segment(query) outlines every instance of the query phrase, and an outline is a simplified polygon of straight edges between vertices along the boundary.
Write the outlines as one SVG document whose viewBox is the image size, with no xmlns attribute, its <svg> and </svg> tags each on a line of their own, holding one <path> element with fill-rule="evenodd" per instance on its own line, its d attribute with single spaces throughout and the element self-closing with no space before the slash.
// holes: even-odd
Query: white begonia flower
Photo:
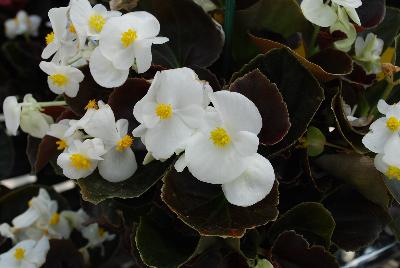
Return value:
<svg viewBox="0 0 400 268">
<path fill-rule="evenodd" d="M 93 248 L 101 246 L 104 242 L 113 240 L 116 236 L 114 234 L 110 234 L 101 227 L 99 227 L 98 223 L 88 225 L 81 230 L 82 236 L 88 240 L 88 244 L 85 246 L 88 248 Z"/>
<path fill-rule="evenodd" d="M 24 213 L 18 216 L 11 221 L 14 227 L 19 229 L 28 227 L 34 224 L 38 219 L 42 217 L 46 217 L 49 211 L 57 210 L 58 206 L 56 201 L 52 200 L 51 199 L 48 193 L 45 189 L 41 188 L 39 192 L 38 196 L 32 198 L 28 203 L 29 207 Z"/>
<path fill-rule="evenodd" d="M 125 119 L 121 119 L 116 122 L 114 114 L 110 106 L 100 104 L 98 109 L 94 111 L 91 117 L 83 127 L 86 133 L 93 137 L 102 139 L 103 142 L 107 151 L 102 157 L 103 161 L 99 162 L 98 167 L 100 175 L 109 182 L 119 182 L 128 179 L 134 174 L 137 169 L 136 159 L 131 147 L 133 143 L 133 138 L 129 135 L 127 135 L 128 131 L 128 121 Z"/>
<path fill-rule="evenodd" d="M 354 26 L 349 20 L 348 15 L 345 11 L 344 8 L 338 6 L 337 9 L 338 18 L 336 22 L 330 27 L 330 33 L 333 33 L 334 31 L 338 31 L 342 32 L 346 34 L 346 38 L 342 40 L 335 41 L 334 44 L 335 48 L 344 52 L 349 52 L 356 39 L 357 35 L 357 34 L 356 30 Z"/>
<path fill-rule="evenodd" d="M 314 24 L 315 24 L 322 27 L 329 27 L 335 23 L 337 19 L 337 15 L 334 8 L 332 8 L 329 4 L 325 4 L 323 0 L 303 0 L 300 6 L 303 13 L 307 20 L 308 20 Z"/>
<path fill-rule="evenodd" d="M 140 11 L 136 12 L 131 12 L 119 17 L 114 17 L 107 20 L 100 35 L 99 42 L 99 46 L 92 54 L 90 60 L 90 70 L 93 77 L 98 84 L 107 88 L 119 86 L 123 84 L 127 78 L 131 66 L 139 73 L 145 72 L 150 68 L 152 60 L 152 55 L 151 50 L 152 44 L 162 44 L 168 41 L 168 38 L 162 37 L 156 37 L 159 33 L 160 29 L 160 25 L 157 19 L 148 12 Z"/>
<path fill-rule="evenodd" d="M 57 123 L 50 125 L 50 129 L 47 133 L 47 135 L 60 139 L 55 143 L 58 145 L 57 149 L 60 150 L 64 150 L 69 147 L 69 145 L 73 143 L 74 140 L 79 140 L 81 141 L 83 137 L 83 133 L 79 131 L 75 131 L 72 135 L 66 137 L 66 133 L 69 128 L 70 128 L 69 119 L 63 119 Z"/>
<path fill-rule="evenodd" d="M 390 179 L 395 179 L 400 181 L 400 165 L 389 164 L 385 161 L 388 158 L 386 154 L 377 154 L 374 160 L 374 162 L 376 169 L 382 173 Z M 395 159 L 391 157 L 393 156 L 393 154 L 389 156 L 389 161 Z M 400 150 L 399 146 L 395 149 Z M 397 160 L 395 160 L 396 163 L 400 162 Z M 398 158 L 398 152 L 396 155 L 397 155 Z"/>
<path fill-rule="evenodd" d="M 79 37 L 80 45 L 83 46 L 85 42 L 87 37 L 91 37 L 96 40 L 97 40 L 107 20 L 112 17 L 116 17 L 121 16 L 121 13 L 117 11 L 108 11 L 102 4 L 98 4 L 92 7 L 88 0 L 76 0 L 71 3 L 70 16 L 71 20 Z"/>
<path fill-rule="evenodd" d="M 383 100 L 379 100 L 377 107 L 379 112 L 385 115 L 384 117 L 378 119 L 370 125 L 370 132 L 366 134 L 362 140 L 363 144 L 371 151 L 375 153 L 386 153 L 386 150 L 390 141 L 394 139 L 398 139 L 400 131 L 400 104 L 389 105 Z"/>
<path fill-rule="evenodd" d="M 38 30 L 40 26 L 41 22 L 41 18 L 40 17 L 36 15 L 32 15 L 28 16 L 28 15 L 25 11 L 21 10 L 17 13 L 17 14 L 15 18 L 6 20 L 4 25 L 5 29 L 5 34 L 7 38 L 12 39 L 19 35 L 27 35 L 34 36 L 34 37 L 38 36 Z"/>
<path fill-rule="evenodd" d="M 89 215 L 82 209 L 77 210 L 79 211 L 64 211 L 62 212 L 64 217 L 69 223 L 71 227 L 75 229 L 80 231 L 84 227 L 85 221 L 86 223 L 89 219 Z"/>
<path fill-rule="evenodd" d="M 219 91 L 209 95 L 212 102 L 215 108 L 210 108 L 206 114 L 203 126 L 192 137 L 187 143 L 185 149 L 185 153 L 177 163 L 176 167 L 178 171 L 182 170 L 185 165 L 195 177 L 201 181 L 214 184 L 225 184 L 233 181 L 243 174 L 248 167 L 246 160 L 249 156 L 253 156 L 257 152 L 259 141 L 257 135 L 260 131 L 262 126 L 262 121 L 260 113 L 254 103 L 244 96 L 238 93 L 226 91 Z"/>
<path fill-rule="evenodd" d="M 225 196 L 229 203 L 239 206 L 245 207 L 253 205 L 265 198 L 270 192 L 274 184 L 275 176 L 274 170 L 270 162 L 262 156 L 258 154 L 255 154 L 245 159 L 246 169 L 239 177 L 232 181 L 221 185 Z"/>
<path fill-rule="evenodd" d="M 355 44 L 355 51 L 356 55 L 354 57 L 355 61 L 363 67 L 367 74 L 376 74 L 382 71 L 381 60 L 381 54 L 383 50 L 384 42 L 383 40 L 378 38 L 375 34 L 369 33 L 365 40 L 361 37 L 357 37 Z"/>
<path fill-rule="evenodd" d="M 79 90 L 79 83 L 83 81 L 84 77 L 83 73 L 78 69 L 70 66 L 66 66 L 58 65 L 52 62 L 48 62 L 42 61 L 39 66 L 48 76 L 48 83 L 50 90 L 56 94 L 61 94 L 65 93 L 67 96 L 72 98 L 76 96 Z"/>
<path fill-rule="evenodd" d="M 76 140 L 69 146 L 67 150 L 60 154 L 57 159 L 57 163 L 63 170 L 63 174 L 67 177 L 71 179 L 77 179 L 84 178 L 90 175 L 97 167 L 99 161 L 103 160 L 102 156 L 106 152 L 102 140 L 96 138 L 92 139 L 88 139 L 83 142 Z"/>
<path fill-rule="evenodd" d="M 45 263 L 47 254 L 50 248 L 49 241 L 47 237 L 43 236 L 39 241 L 31 240 L 26 240 L 18 243 L 11 249 L 5 253 L 0 256 L 0 267 L 15 268 L 39 268 Z"/>
<path fill-rule="evenodd" d="M 137 121 L 141 123 L 132 133 L 136 137 L 140 137 L 149 152 L 156 159 L 167 159 L 177 152 L 181 152 L 184 148 L 187 141 L 201 125 L 205 113 L 205 109 L 209 103 L 208 93 L 212 92 L 211 87 L 206 82 L 200 81 L 194 71 L 188 68 L 181 68 L 157 72 L 147 94 L 134 106 L 133 113 Z"/>
</svg>

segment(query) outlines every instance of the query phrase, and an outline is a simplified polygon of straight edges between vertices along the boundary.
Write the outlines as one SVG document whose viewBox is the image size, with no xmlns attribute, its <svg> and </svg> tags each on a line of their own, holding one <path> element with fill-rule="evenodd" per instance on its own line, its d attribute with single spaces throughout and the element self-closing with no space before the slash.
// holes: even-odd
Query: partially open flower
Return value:
<svg viewBox="0 0 400 268">
<path fill-rule="evenodd" d="M 375 34 L 369 33 L 365 40 L 361 37 L 357 37 L 355 45 L 355 51 L 356 55 L 354 57 L 355 61 L 364 68 L 367 74 L 376 74 L 382 71 L 381 56 L 383 49 L 384 44 L 383 40 L 378 38 Z"/>
<path fill-rule="evenodd" d="M 83 73 L 78 69 L 70 66 L 66 66 L 58 65 L 52 62 L 48 62 L 42 61 L 39 66 L 48 76 L 48 83 L 50 90 L 56 94 L 61 94 L 65 93 L 67 96 L 72 98 L 76 96 L 79 90 L 79 83 L 83 81 L 84 77 Z"/>
<path fill-rule="evenodd" d="M 101 227 L 96 223 L 94 223 L 82 229 L 82 236 L 88 240 L 87 248 L 93 248 L 101 246 L 104 242 L 113 240 L 116 236 L 114 234 L 110 234 Z"/>
<path fill-rule="evenodd" d="M 332 33 L 335 31 L 339 31 L 345 33 L 347 38 L 334 42 L 334 46 L 339 50 L 346 52 L 350 51 L 350 50 L 356 39 L 357 35 L 356 29 L 352 23 L 350 23 L 348 15 L 345 10 L 345 9 L 339 6 L 335 8 L 337 9 L 338 18 L 336 22 L 330 27 L 330 32 Z"/>
<path fill-rule="evenodd" d="M 40 17 L 36 15 L 32 15 L 28 16 L 28 15 L 25 11 L 21 10 L 20 10 L 17 14 L 15 18 L 7 20 L 6 20 L 4 25 L 5 29 L 5 33 L 8 38 L 12 39 L 19 35 L 37 36 L 38 34 L 38 30 L 40 26 L 41 22 L 41 18 Z"/>
<path fill-rule="evenodd" d="M 39 241 L 31 240 L 26 240 L 21 242 L 17 244 L 11 249 L 5 253 L 0 256 L 0 266 L 10 268 L 39 268 L 45 263 L 47 254 L 50 248 L 49 241 L 47 237 L 43 236 Z"/>
</svg>

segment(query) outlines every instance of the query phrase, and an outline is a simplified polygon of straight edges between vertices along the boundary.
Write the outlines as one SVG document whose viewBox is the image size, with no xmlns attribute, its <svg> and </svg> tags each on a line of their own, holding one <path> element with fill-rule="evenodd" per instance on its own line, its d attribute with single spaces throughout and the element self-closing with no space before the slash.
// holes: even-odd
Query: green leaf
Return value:
<svg viewBox="0 0 400 268">
<path fill-rule="evenodd" d="M 273 268 L 273 266 L 268 260 L 264 259 L 259 259 L 261 260 L 258 260 L 256 265 L 255 268 Z"/>
<path fill-rule="evenodd" d="M 261 201 L 254 205 L 249 207 L 240 207 L 229 204 L 224 195 L 220 186 L 201 182 L 194 177 L 186 170 L 180 173 L 172 169 L 164 178 L 164 185 L 162 189 L 162 200 L 168 205 L 171 210 L 177 214 L 180 219 L 203 235 L 209 235 L 227 237 L 242 237 L 247 229 L 251 229 L 265 224 L 273 220 L 277 217 L 278 191 L 278 183 L 276 182 L 269 195 Z"/>
<path fill-rule="evenodd" d="M 373 243 L 379 236 L 383 229 L 390 221 L 390 217 L 387 210 L 363 197 L 358 191 L 347 187 L 340 187 L 323 201 L 324 206 L 330 211 L 336 223 L 336 227 L 332 237 L 332 241 L 341 248 L 348 251 L 354 251 Z"/>
<path fill-rule="evenodd" d="M 15 154 L 11 138 L 6 134 L 4 128 L 0 126 L 0 179 L 7 178 L 10 174 L 12 170 L 14 163 Z"/>
<path fill-rule="evenodd" d="M 176 218 L 170 217 L 160 209 L 155 208 L 146 216 L 141 217 L 139 225 L 136 230 L 135 243 L 143 262 L 147 265 L 152 267 L 169 268 L 178 267 L 188 261 L 189 259 L 195 251 L 200 237 L 192 230 L 180 222 Z"/>
<path fill-rule="evenodd" d="M 314 164 L 326 172 L 331 176 L 344 182 L 350 185 L 359 191 L 367 199 L 385 208 L 388 207 L 390 200 L 387 190 L 383 180 L 383 175 L 375 168 L 373 159 L 369 158 L 370 157 L 356 154 L 346 154 L 343 153 L 339 154 L 325 154 L 313 161 Z"/>
<path fill-rule="evenodd" d="M 311 74 L 288 49 L 283 48 L 281 49 L 275 49 L 264 55 L 259 55 L 246 65 L 238 72 L 232 76 L 231 82 L 251 71 L 258 68 L 270 81 L 276 84 L 287 106 L 290 118 L 291 127 L 284 139 L 275 145 L 267 147 L 267 153 L 270 155 L 278 153 L 290 147 L 300 139 L 306 131 L 310 123 L 321 104 L 324 99 L 324 94 L 322 89 L 317 81 Z"/>
<path fill-rule="evenodd" d="M 290 127 L 289 116 L 286 104 L 283 99 L 276 85 L 272 83 L 257 69 L 237 79 L 230 85 L 230 91 L 239 92 L 254 102 L 261 114 L 263 126 L 259 135 L 260 142 L 267 145 L 275 144 L 283 139 L 283 138 L 288 132 Z"/>
<path fill-rule="evenodd" d="M 124 181 L 116 183 L 109 182 L 103 179 L 97 171 L 96 171 L 91 175 L 85 178 L 78 180 L 77 183 L 80 188 L 82 197 L 86 201 L 88 201 L 94 204 L 97 204 L 107 199 L 114 198 L 120 198 L 125 199 L 139 197 L 154 185 L 167 171 L 170 166 L 172 161 L 170 160 L 165 162 L 154 161 L 144 166 L 140 165 L 138 169 L 132 177 Z"/>
<path fill-rule="evenodd" d="M 278 237 L 273 246 L 272 251 L 272 256 L 274 263 L 277 263 L 279 268 L 307 268 L 314 267 L 335 268 L 339 268 L 338 264 L 333 256 L 321 246 L 310 246 L 306 240 L 301 236 L 297 234 L 293 231 L 288 231 L 283 233 Z"/>
<path fill-rule="evenodd" d="M 216 24 L 213 21 L 202 9 L 192 1 L 188 0 L 140 0 L 138 7 L 153 14 L 159 21 L 161 25 L 160 36 L 168 37 L 169 41 L 162 45 L 153 45 L 153 63 L 162 65 L 166 67 L 174 68 L 184 66 L 196 65 L 200 67 L 207 67 L 211 65 L 218 59 L 224 45 L 222 35 Z"/>
<path fill-rule="evenodd" d="M 320 155 L 324 150 L 325 145 L 326 143 L 326 139 L 323 133 L 317 128 L 313 126 L 311 126 L 307 131 L 307 139 L 306 137 L 307 143 L 307 147 L 308 155 L 312 157 L 314 157 Z"/>
<path fill-rule="evenodd" d="M 294 230 L 305 237 L 314 244 L 322 245 L 329 250 L 331 239 L 335 226 L 335 222 L 330 212 L 320 203 L 308 202 L 304 202 L 291 209 L 284 214 L 276 221 L 274 223 L 269 231 L 269 237 L 274 240 L 281 232 L 288 230 Z"/>
</svg>

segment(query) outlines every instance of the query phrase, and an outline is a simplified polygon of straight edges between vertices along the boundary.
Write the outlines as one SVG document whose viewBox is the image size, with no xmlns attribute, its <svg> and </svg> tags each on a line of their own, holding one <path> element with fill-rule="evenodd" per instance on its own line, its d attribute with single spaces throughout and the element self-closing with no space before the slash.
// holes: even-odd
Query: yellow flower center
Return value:
<svg viewBox="0 0 400 268">
<path fill-rule="evenodd" d="M 86 105 L 84 109 L 86 110 L 91 109 L 96 109 L 97 111 L 98 107 L 97 103 L 95 99 L 92 100 L 90 100 L 87 105 Z"/>
<path fill-rule="evenodd" d="M 47 34 L 45 38 L 46 45 L 48 45 L 54 41 L 55 37 L 55 36 L 54 32 L 50 32 L 52 33 Z"/>
<path fill-rule="evenodd" d="M 133 138 L 129 135 L 125 135 L 124 137 L 117 142 L 116 146 L 116 150 L 120 152 L 121 152 L 128 148 L 132 146 L 133 142 Z"/>
<path fill-rule="evenodd" d="M 98 234 L 101 238 L 102 237 L 105 235 L 105 230 L 101 227 L 99 227 L 98 230 Z"/>
<path fill-rule="evenodd" d="M 389 129 L 394 132 L 394 131 L 398 130 L 398 129 L 400 126 L 400 122 L 397 118 L 393 117 L 391 117 L 387 120 L 386 124 Z"/>
<path fill-rule="evenodd" d="M 128 31 L 122 33 L 121 39 L 120 39 L 122 44 L 125 48 L 131 45 L 137 38 L 137 33 L 136 31 L 132 29 L 128 29 Z"/>
<path fill-rule="evenodd" d="M 171 104 L 167 104 L 161 103 L 157 105 L 155 109 L 155 112 L 158 117 L 163 120 L 168 119 L 173 115 L 173 111 L 172 106 Z"/>
<path fill-rule="evenodd" d="M 69 26 L 69 30 L 68 28 L 69 32 L 74 33 L 76 33 L 76 29 L 73 24 L 70 24 Z"/>
<path fill-rule="evenodd" d="M 16 260 L 21 261 L 25 256 L 25 249 L 21 248 L 16 248 L 14 254 L 14 256 Z"/>
<path fill-rule="evenodd" d="M 103 16 L 99 15 L 91 15 L 89 19 L 89 24 L 90 28 L 98 33 L 101 32 L 101 31 L 103 27 L 106 22 L 105 18 Z"/>
<path fill-rule="evenodd" d="M 53 213 L 51 217 L 50 218 L 49 223 L 50 225 L 54 225 L 58 224 L 60 220 L 60 216 L 59 213 Z"/>
<path fill-rule="evenodd" d="M 66 141 L 62 139 L 58 140 L 60 141 L 56 141 L 57 146 L 58 144 L 57 150 L 63 150 L 68 147 L 68 145 Z"/>
<path fill-rule="evenodd" d="M 62 87 L 66 85 L 68 82 L 68 77 L 62 74 L 52 74 L 54 75 L 50 75 L 49 78 L 53 81 L 51 82 L 59 87 Z"/>
<path fill-rule="evenodd" d="M 32 207 L 32 202 L 34 201 L 30 200 L 28 203 L 28 206 L 31 207 Z"/>
<path fill-rule="evenodd" d="M 386 171 L 386 176 L 389 178 L 394 178 L 398 180 L 400 180 L 400 168 L 393 166 L 389 166 L 387 172 Z"/>
<path fill-rule="evenodd" d="M 71 164 L 74 168 L 75 168 L 79 170 L 82 169 L 88 169 L 91 167 L 91 163 L 89 159 L 85 156 L 81 154 L 73 154 L 70 156 Z"/>
<path fill-rule="evenodd" d="M 210 132 L 210 138 L 213 142 L 215 146 L 220 147 L 224 147 L 230 143 L 231 141 L 231 139 L 229 135 L 225 129 L 220 127 L 217 128 Z"/>
</svg>

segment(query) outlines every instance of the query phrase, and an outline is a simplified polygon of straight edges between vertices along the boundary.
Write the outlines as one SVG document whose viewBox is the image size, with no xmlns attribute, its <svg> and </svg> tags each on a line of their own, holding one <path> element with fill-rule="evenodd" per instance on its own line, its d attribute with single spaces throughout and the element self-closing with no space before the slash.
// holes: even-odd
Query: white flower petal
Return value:
<svg viewBox="0 0 400 268">
<path fill-rule="evenodd" d="M 40 215 L 38 212 L 38 211 L 31 207 L 22 214 L 21 214 L 12 220 L 12 223 L 15 228 L 25 228 L 31 225 L 38 219 Z"/>
<path fill-rule="evenodd" d="M 246 159 L 247 165 L 246 169 L 238 178 L 231 182 L 221 185 L 225 196 L 230 203 L 235 205 L 245 207 L 253 205 L 265 198 L 270 192 L 273 186 L 275 178 L 274 170 L 270 162 L 265 158 L 258 154 L 256 154 Z"/>
<path fill-rule="evenodd" d="M 14 96 L 9 96 L 4 99 L 3 104 L 3 112 L 4 114 L 6 127 L 9 132 L 13 135 L 17 135 L 17 131 L 20 125 L 21 106 L 19 105 L 16 97 Z"/>
<path fill-rule="evenodd" d="M 177 116 L 179 116 L 183 121 L 183 122 L 191 128 L 199 128 L 203 122 L 205 111 L 201 106 L 197 105 L 190 105 L 186 107 L 181 109 L 180 109 L 175 112 Z"/>
<path fill-rule="evenodd" d="M 45 236 L 43 236 L 36 244 L 33 249 L 28 252 L 26 258 L 29 262 L 34 264 L 37 266 L 35 267 L 40 267 L 45 263 L 47 254 L 50 248 L 49 239 Z"/>
<path fill-rule="evenodd" d="M 357 8 L 361 6 L 362 5 L 362 1 L 360 0 L 332 0 L 332 2 L 338 5 L 345 7 L 353 8 Z"/>
<path fill-rule="evenodd" d="M 383 154 L 378 154 L 375 156 L 374 163 L 374 164 L 377 170 L 384 174 L 386 174 L 388 170 L 388 164 L 386 164 L 383 160 Z"/>
<path fill-rule="evenodd" d="M 48 131 L 50 127 L 50 123 L 52 123 L 53 119 L 47 115 L 44 114 L 35 110 L 31 111 L 32 110 L 29 110 L 25 112 L 23 108 L 21 115 L 20 120 L 20 126 L 23 131 L 29 134 L 34 137 L 39 138 L 43 138 L 46 134 Z"/>
<path fill-rule="evenodd" d="M 382 99 L 381 98 L 378 102 L 377 106 L 378 110 L 381 114 L 385 114 L 385 116 L 388 111 L 390 107 L 390 105 L 386 103 L 386 101 Z"/>
<path fill-rule="evenodd" d="M 118 134 L 121 138 L 127 135 L 128 131 L 129 123 L 127 119 L 118 119 L 120 120 L 116 121 L 116 127 Z"/>
<path fill-rule="evenodd" d="M 400 137 L 397 133 L 388 140 L 384 147 L 384 150 L 383 161 L 389 165 L 393 166 L 400 167 Z"/>
<path fill-rule="evenodd" d="M 332 7 L 326 4 L 325 5 L 323 0 L 303 0 L 301 4 L 301 9 L 306 19 L 315 24 L 322 27 L 328 27 L 334 24 L 337 19 L 337 16 L 335 12 Z"/>
<path fill-rule="evenodd" d="M 377 120 L 370 126 L 371 131 L 364 136 L 362 140 L 363 144 L 371 151 L 377 153 L 382 153 L 384 152 L 384 148 L 386 143 L 393 134 L 387 127 L 386 124 L 386 118 L 381 118 Z"/>
<path fill-rule="evenodd" d="M 353 8 L 345 7 L 345 9 L 348 15 L 357 25 L 361 26 L 361 22 L 356 10 L 354 9 L 356 8 Z"/>
<path fill-rule="evenodd" d="M 104 160 L 100 162 L 98 166 L 100 175 L 106 180 L 110 182 L 114 182 L 114 183 L 123 181 L 130 178 L 134 174 L 137 169 L 137 164 L 135 156 L 132 150 L 129 148 L 121 152 L 116 150 L 116 147 L 112 148 L 103 156 Z"/>
<path fill-rule="evenodd" d="M 233 138 L 233 142 L 232 140 L 233 145 L 237 151 L 237 153 L 243 156 L 248 156 L 252 155 L 256 153 L 258 149 L 259 141 L 258 136 L 253 133 L 246 131 L 239 131 Z"/>
<path fill-rule="evenodd" d="M 139 74 L 145 72 L 150 69 L 152 60 L 151 44 L 145 44 L 145 42 L 135 42 L 133 45 L 134 49 L 135 65 L 136 70 Z"/>
</svg>

